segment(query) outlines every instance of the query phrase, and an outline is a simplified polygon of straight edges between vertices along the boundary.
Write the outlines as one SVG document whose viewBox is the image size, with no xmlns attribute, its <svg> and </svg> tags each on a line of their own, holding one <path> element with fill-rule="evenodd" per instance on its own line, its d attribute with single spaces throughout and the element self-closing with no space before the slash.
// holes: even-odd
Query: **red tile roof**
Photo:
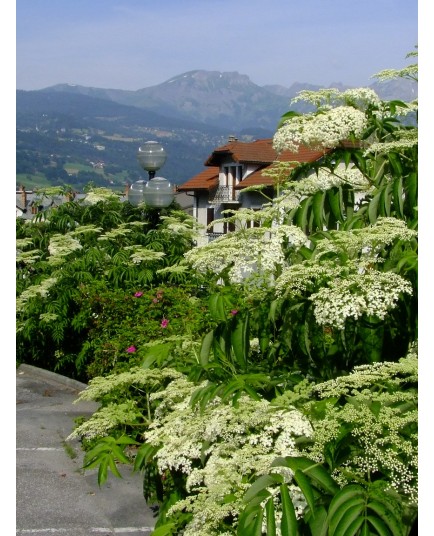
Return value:
<svg viewBox="0 0 434 536">
<path fill-rule="evenodd" d="M 186 182 L 181 185 L 176 189 L 179 191 L 202 190 L 208 191 L 218 187 L 219 177 L 219 166 L 210 166 Z"/>
<path fill-rule="evenodd" d="M 299 152 L 284 151 L 279 155 L 272 145 L 272 138 L 247 142 L 232 141 L 216 149 L 205 162 L 206 167 L 212 165 L 216 166 L 220 165 L 221 159 L 229 157 L 233 162 L 264 164 L 270 164 L 276 160 L 283 161 L 311 162 L 316 160 L 329 151 L 313 150 L 306 147 L 300 147 Z"/>
<path fill-rule="evenodd" d="M 262 172 L 267 169 L 271 168 L 271 164 L 270 166 L 266 166 L 261 168 L 257 170 L 252 173 L 237 185 L 234 186 L 235 190 L 240 190 L 249 186 L 268 185 L 273 186 L 273 180 L 271 177 L 263 175 Z"/>
<path fill-rule="evenodd" d="M 331 150 L 315 150 L 305 147 L 300 147 L 298 152 L 284 151 L 279 155 L 272 147 L 272 138 L 247 142 L 232 141 L 215 149 L 205 162 L 206 169 L 185 183 L 178 187 L 178 191 L 195 190 L 209 190 L 218 186 L 219 167 L 222 160 L 227 160 L 240 163 L 249 163 L 262 165 L 260 169 L 252 173 L 236 186 L 236 189 L 241 189 L 248 186 L 265 184 L 270 185 L 274 184 L 272 178 L 264 176 L 261 172 L 276 161 L 308 163 L 316 161 L 326 154 Z"/>
<path fill-rule="evenodd" d="M 277 153 L 272 146 L 272 139 L 263 139 L 247 143 L 246 142 L 232 141 L 220 147 L 216 148 L 210 156 L 205 162 L 205 165 L 219 165 L 222 158 L 229 157 L 233 162 L 256 163 L 272 163 L 276 158 Z"/>
</svg>

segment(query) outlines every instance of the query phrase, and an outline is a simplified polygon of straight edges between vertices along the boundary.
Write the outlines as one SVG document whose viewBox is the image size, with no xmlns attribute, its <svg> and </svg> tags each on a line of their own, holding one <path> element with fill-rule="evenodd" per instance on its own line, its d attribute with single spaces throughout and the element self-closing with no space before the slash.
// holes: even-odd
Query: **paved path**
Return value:
<svg viewBox="0 0 434 536">
<path fill-rule="evenodd" d="M 142 478 L 140 474 L 132 473 L 129 468 L 119 468 L 125 478 L 119 479 L 110 474 L 107 483 L 99 489 L 97 482 L 97 470 L 85 472 L 81 470 L 83 454 L 78 441 L 64 441 L 73 429 L 75 418 L 92 413 L 96 408 L 95 404 L 87 402 L 73 403 L 85 385 L 49 372 L 27 365 L 21 365 L 17 370 L 16 381 L 16 535 L 54 536 L 76 536 L 121 534 L 125 536 L 150 536 L 155 520 L 142 495 Z"/>
</svg>

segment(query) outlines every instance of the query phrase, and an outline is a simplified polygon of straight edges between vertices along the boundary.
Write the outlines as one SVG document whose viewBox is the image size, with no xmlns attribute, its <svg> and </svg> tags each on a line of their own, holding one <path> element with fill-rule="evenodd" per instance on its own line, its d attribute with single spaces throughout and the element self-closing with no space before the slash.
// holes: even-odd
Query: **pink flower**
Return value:
<svg viewBox="0 0 434 536">
<path fill-rule="evenodd" d="M 168 320 L 167 319 L 163 319 L 161 323 L 161 327 L 164 328 L 166 328 L 168 324 Z"/>
<path fill-rule="evenodd" d="M 135 295 L 133 296 L 137 298 L 142 296 L 143 294 L 143 292 L 139 291 L 140 292 L 137 292 L 134 294 Z"/>
<path fill-rule="evenodd" d="M 126 351 L 128 353 L 134 353 L 136 352 L 136 348 L 135 346 L 131 346 L 127 348 Z"/>
<path fill-rule="evenodd" d="M 153 300 L 153 303 L 157 303 L 160 301 L 156 298 L 153 298 L 152 302 Z"/>
<path fill-rule="evenodd" d="M 230 311 L 230 314 L 234 316 L 238 313 L 238 312 L 239 311 L 234 309 Z"/>
</svg>

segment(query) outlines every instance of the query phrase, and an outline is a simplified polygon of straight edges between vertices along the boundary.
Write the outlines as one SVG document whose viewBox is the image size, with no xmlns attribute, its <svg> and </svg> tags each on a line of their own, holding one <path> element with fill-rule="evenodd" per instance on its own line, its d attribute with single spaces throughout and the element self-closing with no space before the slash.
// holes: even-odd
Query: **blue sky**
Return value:
<svg viewBox="0 0 434 536">
<path fill-rule="evenodd" d="M 52 0 L 16 0 L 16 88 L 28 90 L 45 88 L 58 83 L 70 83 L 93 87 L 134 90 L 158 84 L 190 70 L 201 69 L 225 72 L 236 71 L 247 75 L 257 85 L 278 84 L 288 87 L 297 81 L 329 86 L 337 81 L 353 86 L 365 86 L 372 83 L 372 75 L 385 68 L 399 68 L 409 64 L 405 57 L 418 42 L 418 0 L 329 0 Z"/>
</svg>

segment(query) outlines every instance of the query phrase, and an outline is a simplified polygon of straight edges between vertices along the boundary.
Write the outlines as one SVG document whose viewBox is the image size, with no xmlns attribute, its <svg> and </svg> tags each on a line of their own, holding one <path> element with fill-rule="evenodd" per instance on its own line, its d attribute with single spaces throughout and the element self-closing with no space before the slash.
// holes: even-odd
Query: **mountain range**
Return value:
<svg viewBox="0 0 434 536">
<path fill-rule="evenodd" d="M 272 136 L 282 115 L 290 109 L 301 112 L 311 111 L 303 102 L 290 106 L 290 102 L 302 89 L 317 90 L 324 86 L 294 82 L 289 88 L 276 85 L 257 86 L 248 76 L 234 72 L 195 70 L 178 75 L 161 84 L 137 90 L 107 89 L 68 84 L 60 84 L 36 91 L 17 90 L 16 111 L 17 141 L 17 180 L 22 184 L 43 177 L 51 184 L 71 184 L 78 188 L 91 180 L 100 184 L 122 185 L 144 177 L 135 157 L 138 146 L 149 139 L 156 139 L 164 144 L 168 153 L 168 159 L 164 167 L 164 175 L 176 183 L 183 182 L 203 169 L 203 163 L 215 147 L 224 143 L 230 134 L 247 141 Z M 406 80 L 389 81 L 370 85 L 384 100 L 398 99 L 408 101 L 417 98 L 417 84 Z M 340 82 L 330 86 L 342 90 L 350 88 Z"/>
</svg>

